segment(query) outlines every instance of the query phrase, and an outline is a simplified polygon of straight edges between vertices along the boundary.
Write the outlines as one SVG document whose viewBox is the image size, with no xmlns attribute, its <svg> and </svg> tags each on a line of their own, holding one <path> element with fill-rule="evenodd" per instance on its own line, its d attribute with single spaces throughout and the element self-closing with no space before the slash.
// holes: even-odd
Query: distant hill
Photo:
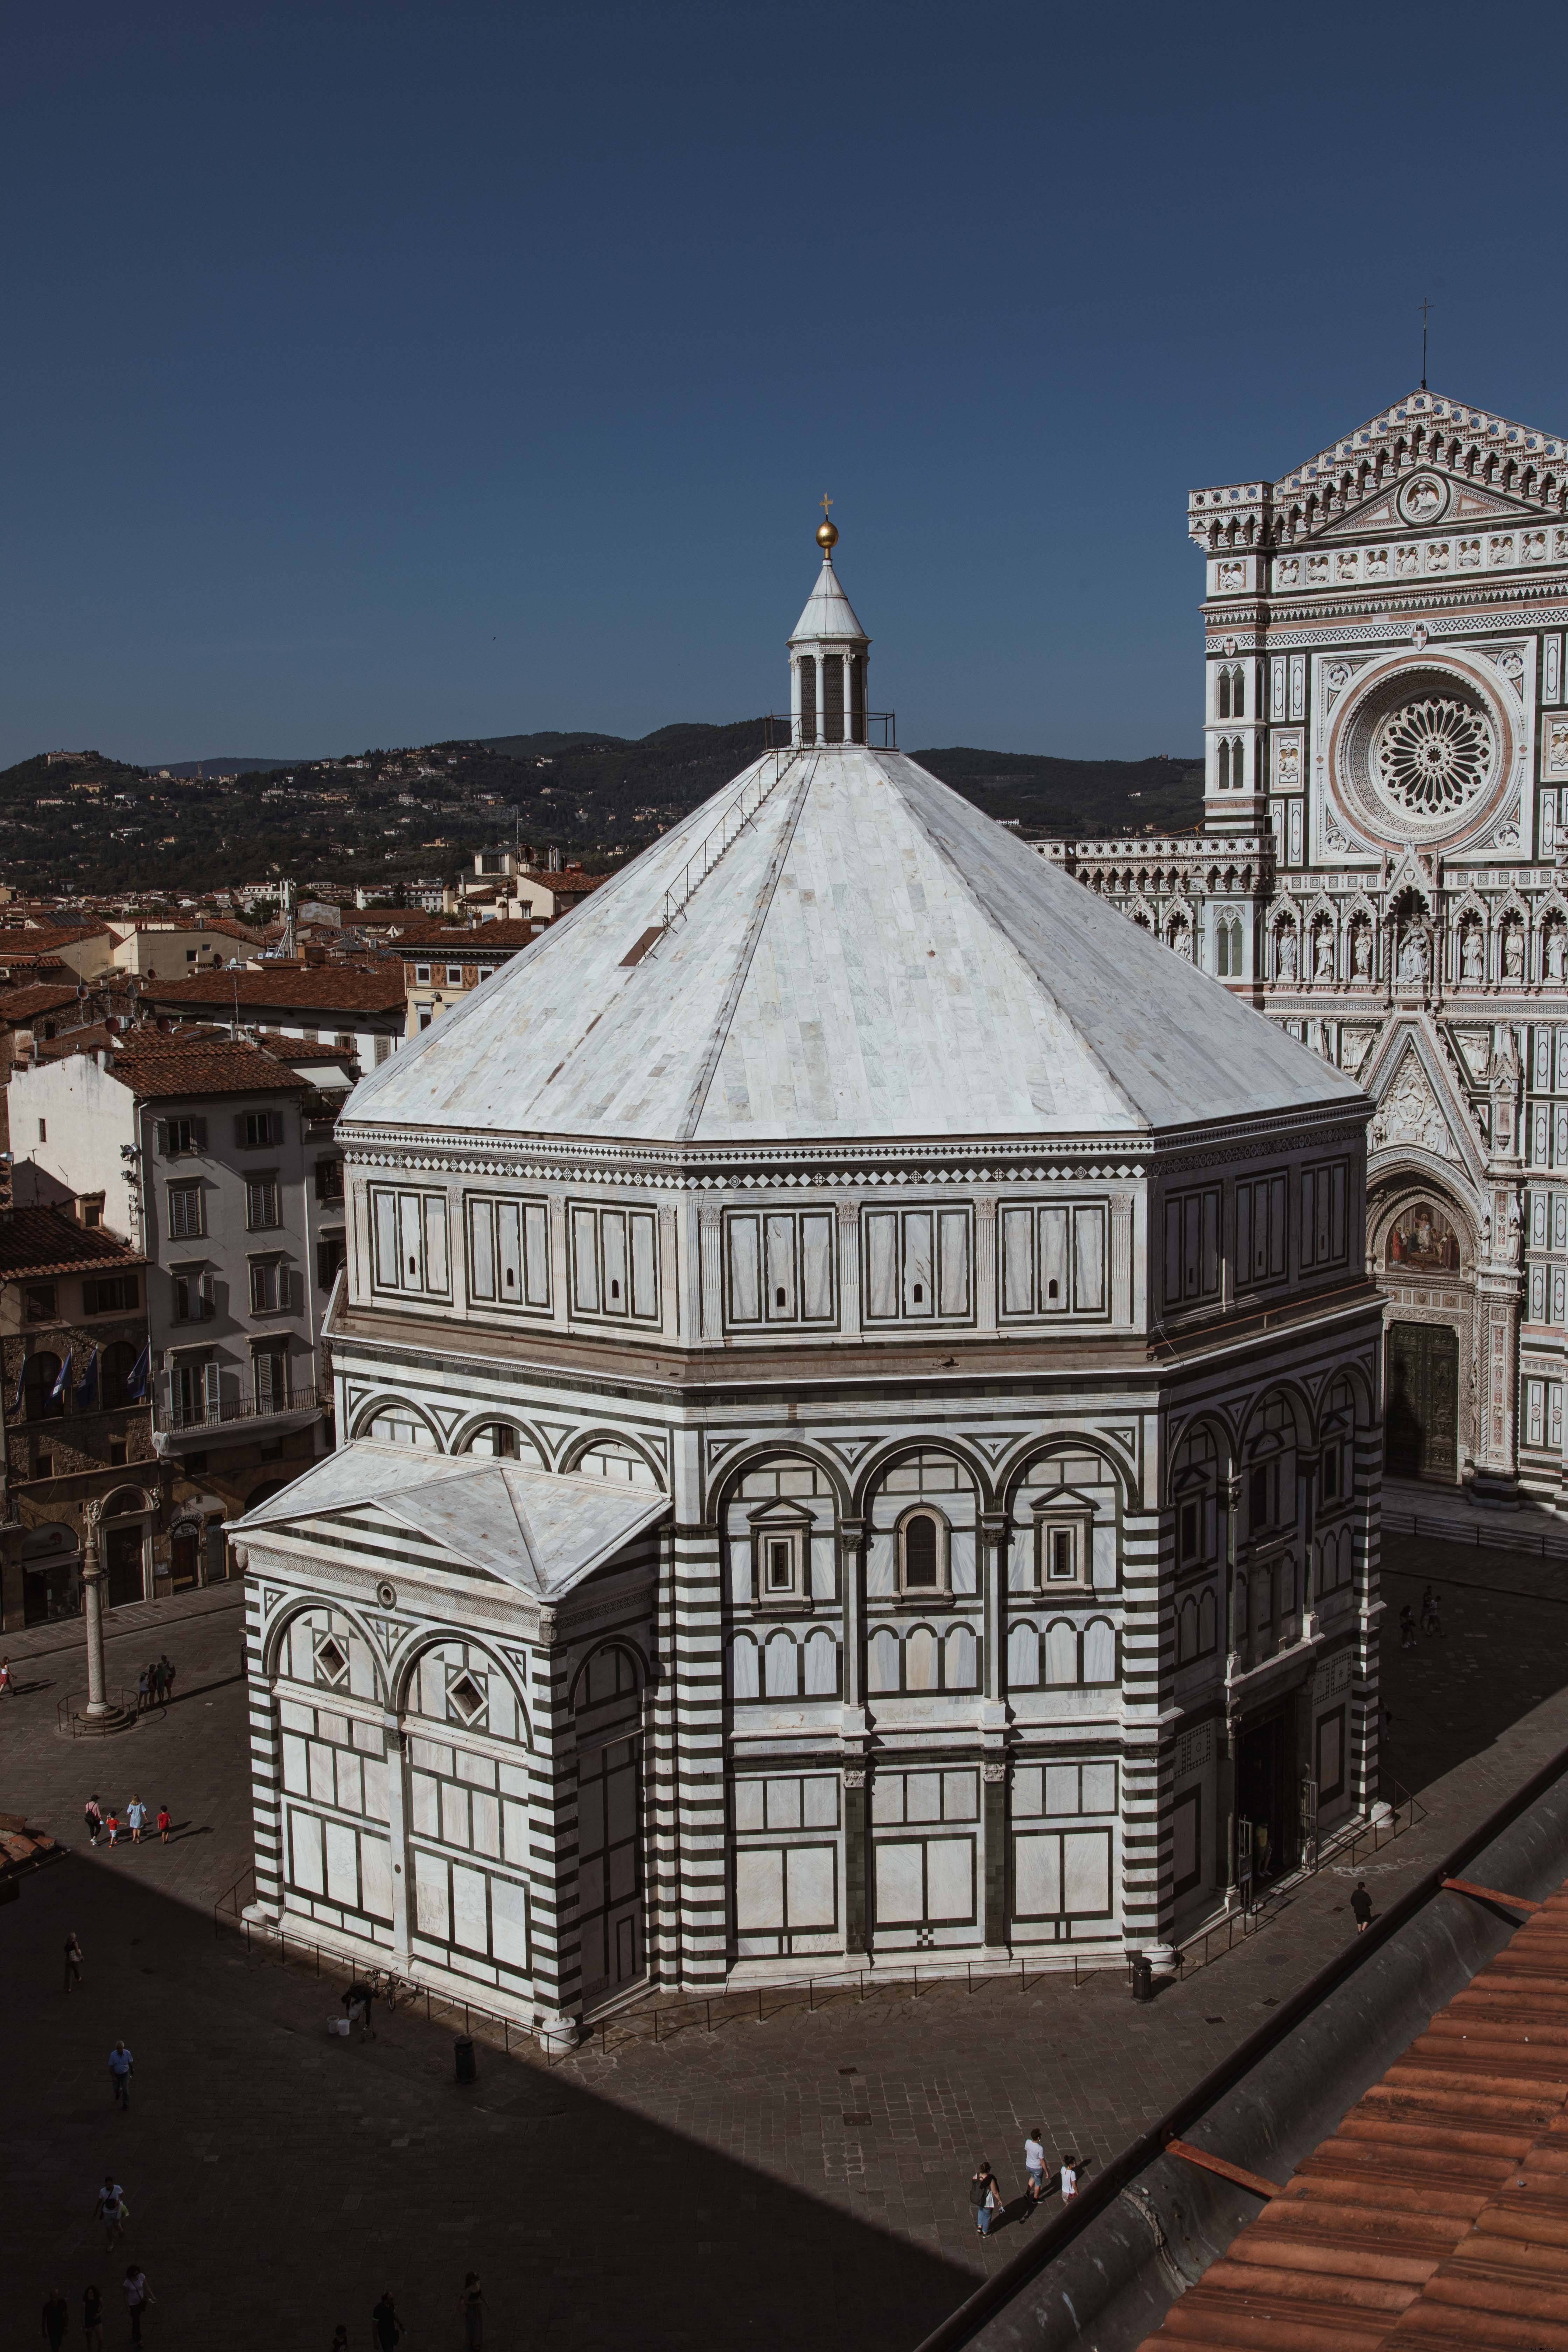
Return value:
<svg viewBox="0 0 1568 2352">
<path fill-rule="evenodd" d="M 1203 758 L 1160 755 L 1139 761 L 1081 761 L 956 747 L 917 751 L 911 756 L 995 819 L 1016 822 L 1025 833 L 1063 837 L 1143 832 L 1173 833 L 1194 829 L 1203 818 Z"/>
<path fill-rule="evenodd" d="M 478 749 L 517 758 L 551 757 L 561 751 L 588 745 L 618 746 L 629 740 L 610 734 L 582 732 L 548 731 L 475 740 Z M 454 744 L 437 747 L 444 750 L 458 748 Z"/>
<path fill-rule="evenodd" d="M 225 756 L 182 762 L 154 761 L 149 764 L 152 772 L 186 780 L 203 780 L 223 774 L 238 774 L 272 772 L 286 768 L 308 765 L 311 761 L 304 757 L 293 760 L 244 756 Z"/>
</svg>

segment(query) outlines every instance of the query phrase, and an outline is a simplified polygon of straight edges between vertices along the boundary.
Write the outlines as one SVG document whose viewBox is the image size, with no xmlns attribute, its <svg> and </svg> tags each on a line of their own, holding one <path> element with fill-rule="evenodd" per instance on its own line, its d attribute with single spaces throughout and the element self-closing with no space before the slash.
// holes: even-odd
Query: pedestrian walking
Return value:
<svg viewBox="0 0 1568 2352">
<path fill-rule="evenodd" d="M 978 2233 L 983 2237 L 989 2235 L 995 2211 L 999 2210 L 1002 2202 L 994 2172 L 986 2159 L 981 2159 L 969 2185 L 969 2197 L 974 2210 Z"/>
<path fill-rule="evenodd" d="M 129 2216 L 121 2186 L 110 2173 L 105 2178 L 102 2189 L 98 2192 L 97 2204 L 98 2217 L 106 2229 L 108 2245 L 111 2250 L 121 2234 Z"/>
<path fill-rule="evenodd" d="M 68 2323 L 68 2304 L 62 2289 L 56 2287 L 44 2303 L 42 2313 L 42 2331 L 47 2340 L 51 2352 L 59 2352 Z"/>
<path fill-rule="evenodd" d="M 374 2308 L 372 2315 L 374 2337 L 378 2352 L 393 2352 L 404 2333 L 396 2315 L 391 2290 L 386 2290 Z"/>
<path fill-rule="evenodd" d="M 1060 2192 L 1064 2207 L 1075 2198 L 1078 2192 L 1078 2171 L 1076 2160 L 1072 2156 L 1064 2153 L 1058 2159 Z"/>
<path fill-rule="evenodd" d="M 348 2352 L 349 2343 L 348 2330 L 345 2323 L 340 2321 L 334 2332 L 331 2352 Z"/>
<path fill-rule="evenodd" d="M 1373 1906 L 1363 1881 L 1359 1881 L 1351 1896 L 1350 1906 L 1356 1921 L 1358 1934 L 1364 1934 L 1370 1926 L 1373 1914 Z"/>
<path fill-rule="evenodd" d="M 129 2086 L 133 2069 L 133 2057 L 121 2039 L 117 2042 L 110 2055 L 109 2065 L 114 2096 L 122 2108 L 129 2109 Z"/>
<path fill-rule="evenodd" d="M 102 2352 L 101 2305 L 101 2291 L 95 2283 L 85 2286 L 83 2293 L 83 2327 L 85 2352 Z"/>
<path fill-rule="evenodd" d="M 160 1842 L 164 1844 L 168 1843 L 172 1822 L 172 1817 L 165 1803 L 160 1807 L 156 1822 Z"/>
<path fill-rule="evenodd" d="M 139 1796 L 133 1796 L 127 1810 L 127 1821 L 133 1844 L 140 1844 L 147 1816 L 147 1809 Z"/>
<path fill-rule="evenodd" d="M 139 1673 L 137 1685 L 137 1714 L 147 1711 L 151 1691 L 152 1667 L 145 1667 Z"/>
<path fill-rule="evenodd" d="M 127 2266 L 123 2282 L 131 2324 L 131 2339 L 133 2345 L 142 2342 L 142 2324 L 146 2308 L 155 2300 L 139 2264 L 132 2263 Z"/>
<path fill-rule="evenodd" d="M 160 1686 L 163 1699 L 165 1704 L 172 1696 L 176 1669 L 165 1652 L 161 1656 L 159 1663 Z"/>
<path fill-rule="evenodd" d="M 482 2345 L 482 2322 L 484 2299 L 478 2274 L 470 2271 L 467 2275 L 458 2301 L 465 2327 L 464 2343 L 467 2352 L 479 2352 Z"/>
<path fill-rule="evenodd" d="M 74 1985 L 79 1985 L 81 1976 L 82 1950 L 76 1934 L 73 1929 L 68 1935 L 64 1948 L 64 1990 L 68 1995 Z"/>
<path fill-rule="evenodd" d="M 1420 1624 L 1422 1633 L 1430 1636 L 1442 1638 L 1442 1629 L 1437 1597 L 1432 1586 L 1429 1582 L 1424 1591 L 1421 1606 Z"/>
<path fill-rule="evenodd" d="M 16 1696 L 16 1693 L 14 1678 L 7 1657 L 0 1657 L 0 1697 L 6 1696 Z"/>
<path fill-rule="evenodd" d="M 99 1801 L 94 1793 L 89 1798 L 84 1807 L 84 1823 L 88 1832 L 90 1845 L 96 1847 L 99 1836 L 104 1827 L 104 1819 Z"/>
<path fill-rule="evenodd" d="M 1037 2205 L 1044 2194 L 1046 2160 L 1041 2127 L 1036 2126 L 1031 2127 L 1025 2143 L 1024 2157 L 1029 2194 L 1032 2201 Z"/>
<path fill-rule="evenodd" d="M 105 1819 L 104 1825 L 107 1833 L 110 1846 L 111 1850 L 116 1846 L 121 1832 L 121 1827 L 117 1814 L 111 1806 Z"/>
<path fill-rule="evenodd" d="M 341 1997 L 350 2026 L 357 2020 L 361 2024 L 362 2039 L 372 2038 L 371 2017 L 374 1995 L 373 1986 L 356 1978 Z"/>
<path fill-rule="evenodd" d="M 1399 1619 L 1402 1649 L 1412 1649 L 1416 1646 L 1417 1637 L 1415 1615 L 1412 1608 L 1408 1603 L 1401 1608 Z"/>
</svg>

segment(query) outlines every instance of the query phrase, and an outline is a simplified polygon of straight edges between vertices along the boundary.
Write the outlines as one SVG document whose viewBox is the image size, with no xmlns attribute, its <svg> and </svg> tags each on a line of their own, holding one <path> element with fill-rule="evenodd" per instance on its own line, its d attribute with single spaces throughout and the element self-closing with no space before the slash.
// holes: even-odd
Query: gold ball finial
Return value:
<svg viewBox="0 0 1568 2352">
<path fill-rule="evenodd" d="M 816 541 L 822 548 L 826 556 L 830 558 L 832 549 L 837 541 L 839 535 L 837 529 L 827 517 L 827 511 L 834 500 L 826 494 L 821 501 L 825 518 L 816 533 Z"/>
</svg>

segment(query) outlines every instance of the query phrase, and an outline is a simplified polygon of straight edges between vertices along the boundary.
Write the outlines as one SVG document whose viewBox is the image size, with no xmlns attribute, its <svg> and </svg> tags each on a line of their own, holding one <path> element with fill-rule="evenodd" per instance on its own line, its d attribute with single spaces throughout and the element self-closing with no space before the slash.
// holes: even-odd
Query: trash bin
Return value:
<svg viewBox="0 0 1568 2352">
<path fill-rule="evenodd" d="M 473 2084 L 477 2080 L 477 2072 L 474 2042 L 468 2036 L 459 2036 L 455 2042 L 456 2080 L 460 2084 Z"/>
<path fill-rule="evenodd" d="M 1140 1952 L 1131 1956 L 1131 1998 L 1138 2002 L 1150 2002 L 1153 1997 L 1153 1982 L 1152 1963 L 1146 1953 Z"/>
</svg>

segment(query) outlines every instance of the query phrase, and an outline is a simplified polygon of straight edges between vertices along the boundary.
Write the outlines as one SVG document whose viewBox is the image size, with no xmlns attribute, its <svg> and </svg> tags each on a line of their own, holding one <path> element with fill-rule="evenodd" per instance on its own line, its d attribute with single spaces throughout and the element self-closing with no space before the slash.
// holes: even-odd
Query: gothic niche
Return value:
<svg viewBox="0 0 1568 2352">
<path fill-rule="evenodd" d="M 1298 951 L 1295 929 L 1289 923 L 1280 925 L 1276 935 L 1276 957 L 1277 977 L 1282 982 L 1294 982 L 1298 976 Z"/>
<path fill-rule="evenodd" d="M 1325 921 L 1319 924 L 1314 928 L 1312 951 L 1312 978 L 1318 984 L 1331 984 L 1335 979 L 1334 939 L 1331 926 Z"/>
<path fill-rule="evenodd" d="M 1458 1237 L 1444 1213 L 1423 1201 L 1404 1211 L 1389 1230 L 1384 1258 L 1389 1270 L 1426 1274 L 1458 1272 L 1460 1265 Z"/>
<path fill-rule="evenodd" d="M 1568 976 L 1565 961 L 1568 958 L 1568 941 L 1565 938 L 1564 926 L 1559 921 L 1552 921 L 1545 929 L 1543 946 L 1543 975 L 1546 984 L 1562 987 Z"/>
<path fill-rule="evenodd" d="M 1371 929 L 1368 923 L 1362 919 L 1352 926 L 1351 936 L 1351 980 L 1353 985 L 1369 985 L 1373 978 L 1373 956 Z"/>
<path fill-rule="evenodd" d="M 1484 982 L 1484 947 L 1480 925 L 1472 923 L 1464 929 L 1461 941 L 1460 980 L 1464 983 L 1479 985 Z"/>
<path fill-rule="evenodd" d="M 1516 985 L 1523 982 L 1525 970 L 1524 940 L 1522 926 L 1517 922 L 1510 922 L 1503 932 L 1502 979 Z"/>
</svg>

